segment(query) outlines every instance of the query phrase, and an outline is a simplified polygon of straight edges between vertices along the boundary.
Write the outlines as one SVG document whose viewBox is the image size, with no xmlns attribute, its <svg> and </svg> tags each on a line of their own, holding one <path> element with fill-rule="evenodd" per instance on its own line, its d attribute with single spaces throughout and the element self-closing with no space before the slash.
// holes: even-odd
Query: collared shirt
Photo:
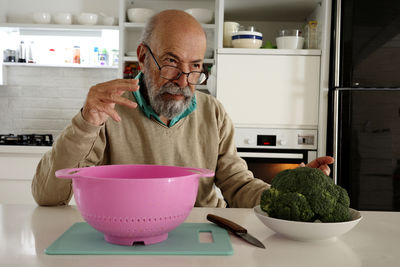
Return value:
<svg viewBox="0 0 400 267">
<path fill-rule="evenodd" d="M 145 115 L 149 118 L 153 117 L 159 122 L 166 126 L 171 127 L 175 124 L 181 119 L 187 116 L 195 110 L 197 106 L 195 93 L 194 95 L 191 102 L 187 109 L 183 112 L 175 117 L 171 119 L 169 125 L 167 125 L 163 122 L 162 121 L 159 116 L 153 109 L 145 100 L 141 93 L 140 94 L 140 90 L 138 90 L 133 92 L 133 94 L 137 102 L 137 103 Z M 143 79 L 143 74 L 144 73 L 140 72 L 139 73 L 135 78 L 135 79 L 139 79 L 139 85 L 144 84 Z"/>
</svg>

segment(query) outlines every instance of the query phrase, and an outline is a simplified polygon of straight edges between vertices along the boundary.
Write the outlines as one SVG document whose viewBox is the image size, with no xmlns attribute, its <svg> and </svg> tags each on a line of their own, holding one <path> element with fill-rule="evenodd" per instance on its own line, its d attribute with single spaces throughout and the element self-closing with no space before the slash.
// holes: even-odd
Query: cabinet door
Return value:
<svg viewBox="0 0 400 267">
<path fill-rule="evenodd" d="M 320 56 L 284 55 L 229 55 L 219 54 L 217 60 L 217 97 L 223 104 L 235 124 L 245 124 L 266 125 L 272 127 L 317 127 L 318 121 L 319 83 Z"/>
</svg>

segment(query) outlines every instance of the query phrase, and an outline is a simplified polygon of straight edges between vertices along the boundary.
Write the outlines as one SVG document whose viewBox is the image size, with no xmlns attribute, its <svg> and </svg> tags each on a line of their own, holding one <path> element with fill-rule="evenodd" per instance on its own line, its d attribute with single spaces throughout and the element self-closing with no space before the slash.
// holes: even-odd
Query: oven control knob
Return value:
<svg viewBox="0 0 400 267">
<path fill-rule="evenodd" d="M 279 144 L 283 146 L 286 145 L 286 141 L 284 140 L 279 140 Z"/>
<path fill-rule="evenodd" d="M 247 137 L 245 138 L 244 139 L 244 143 L 248 145 L 250 145 L 254 144 L 254 140 L 252 138 L 248 137 Z"/>
</svg>

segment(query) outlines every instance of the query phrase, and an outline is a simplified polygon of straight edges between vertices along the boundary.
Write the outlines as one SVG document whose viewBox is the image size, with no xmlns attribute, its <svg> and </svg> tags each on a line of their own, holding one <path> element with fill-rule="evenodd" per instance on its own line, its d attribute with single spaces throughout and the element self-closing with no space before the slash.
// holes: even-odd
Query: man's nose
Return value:
<svg viewBox="0 0 400 267">
<path fill-rule="evenodd" d="M 183 73 L 182 73 L 180 77 L 176 80 L 174 81 L 177 86 L 179 86 L 179 88 L 186 88 L 184 87 L 188 86 L 188 81 L 187 74 Z"/>
</svg>

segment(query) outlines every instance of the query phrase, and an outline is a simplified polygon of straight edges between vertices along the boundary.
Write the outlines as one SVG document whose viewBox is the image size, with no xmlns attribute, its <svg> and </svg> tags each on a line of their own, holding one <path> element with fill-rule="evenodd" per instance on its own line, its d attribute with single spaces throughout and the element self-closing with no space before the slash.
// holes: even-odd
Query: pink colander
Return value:
<svg viewBox="0 0 400 267">
<path fill-rule="evenodd" d="M 136 242 L 142 242 L 146 245 L 161 242 L 167 239 L 169 232 L 184 222 L 194 205 L 197 194 L 199 178 L 214 176 L 214 172 L 207 169 L 153 165 L 107 165 L 93 167 L 66 169 L 56 171 L 56 177 L 61 178 L 72 179 L 72 185 L 77 206 L 84 220 L 95 229 L 103 233 L 107 242 L 122 245 L 132 245 Z"/>
</svg>

